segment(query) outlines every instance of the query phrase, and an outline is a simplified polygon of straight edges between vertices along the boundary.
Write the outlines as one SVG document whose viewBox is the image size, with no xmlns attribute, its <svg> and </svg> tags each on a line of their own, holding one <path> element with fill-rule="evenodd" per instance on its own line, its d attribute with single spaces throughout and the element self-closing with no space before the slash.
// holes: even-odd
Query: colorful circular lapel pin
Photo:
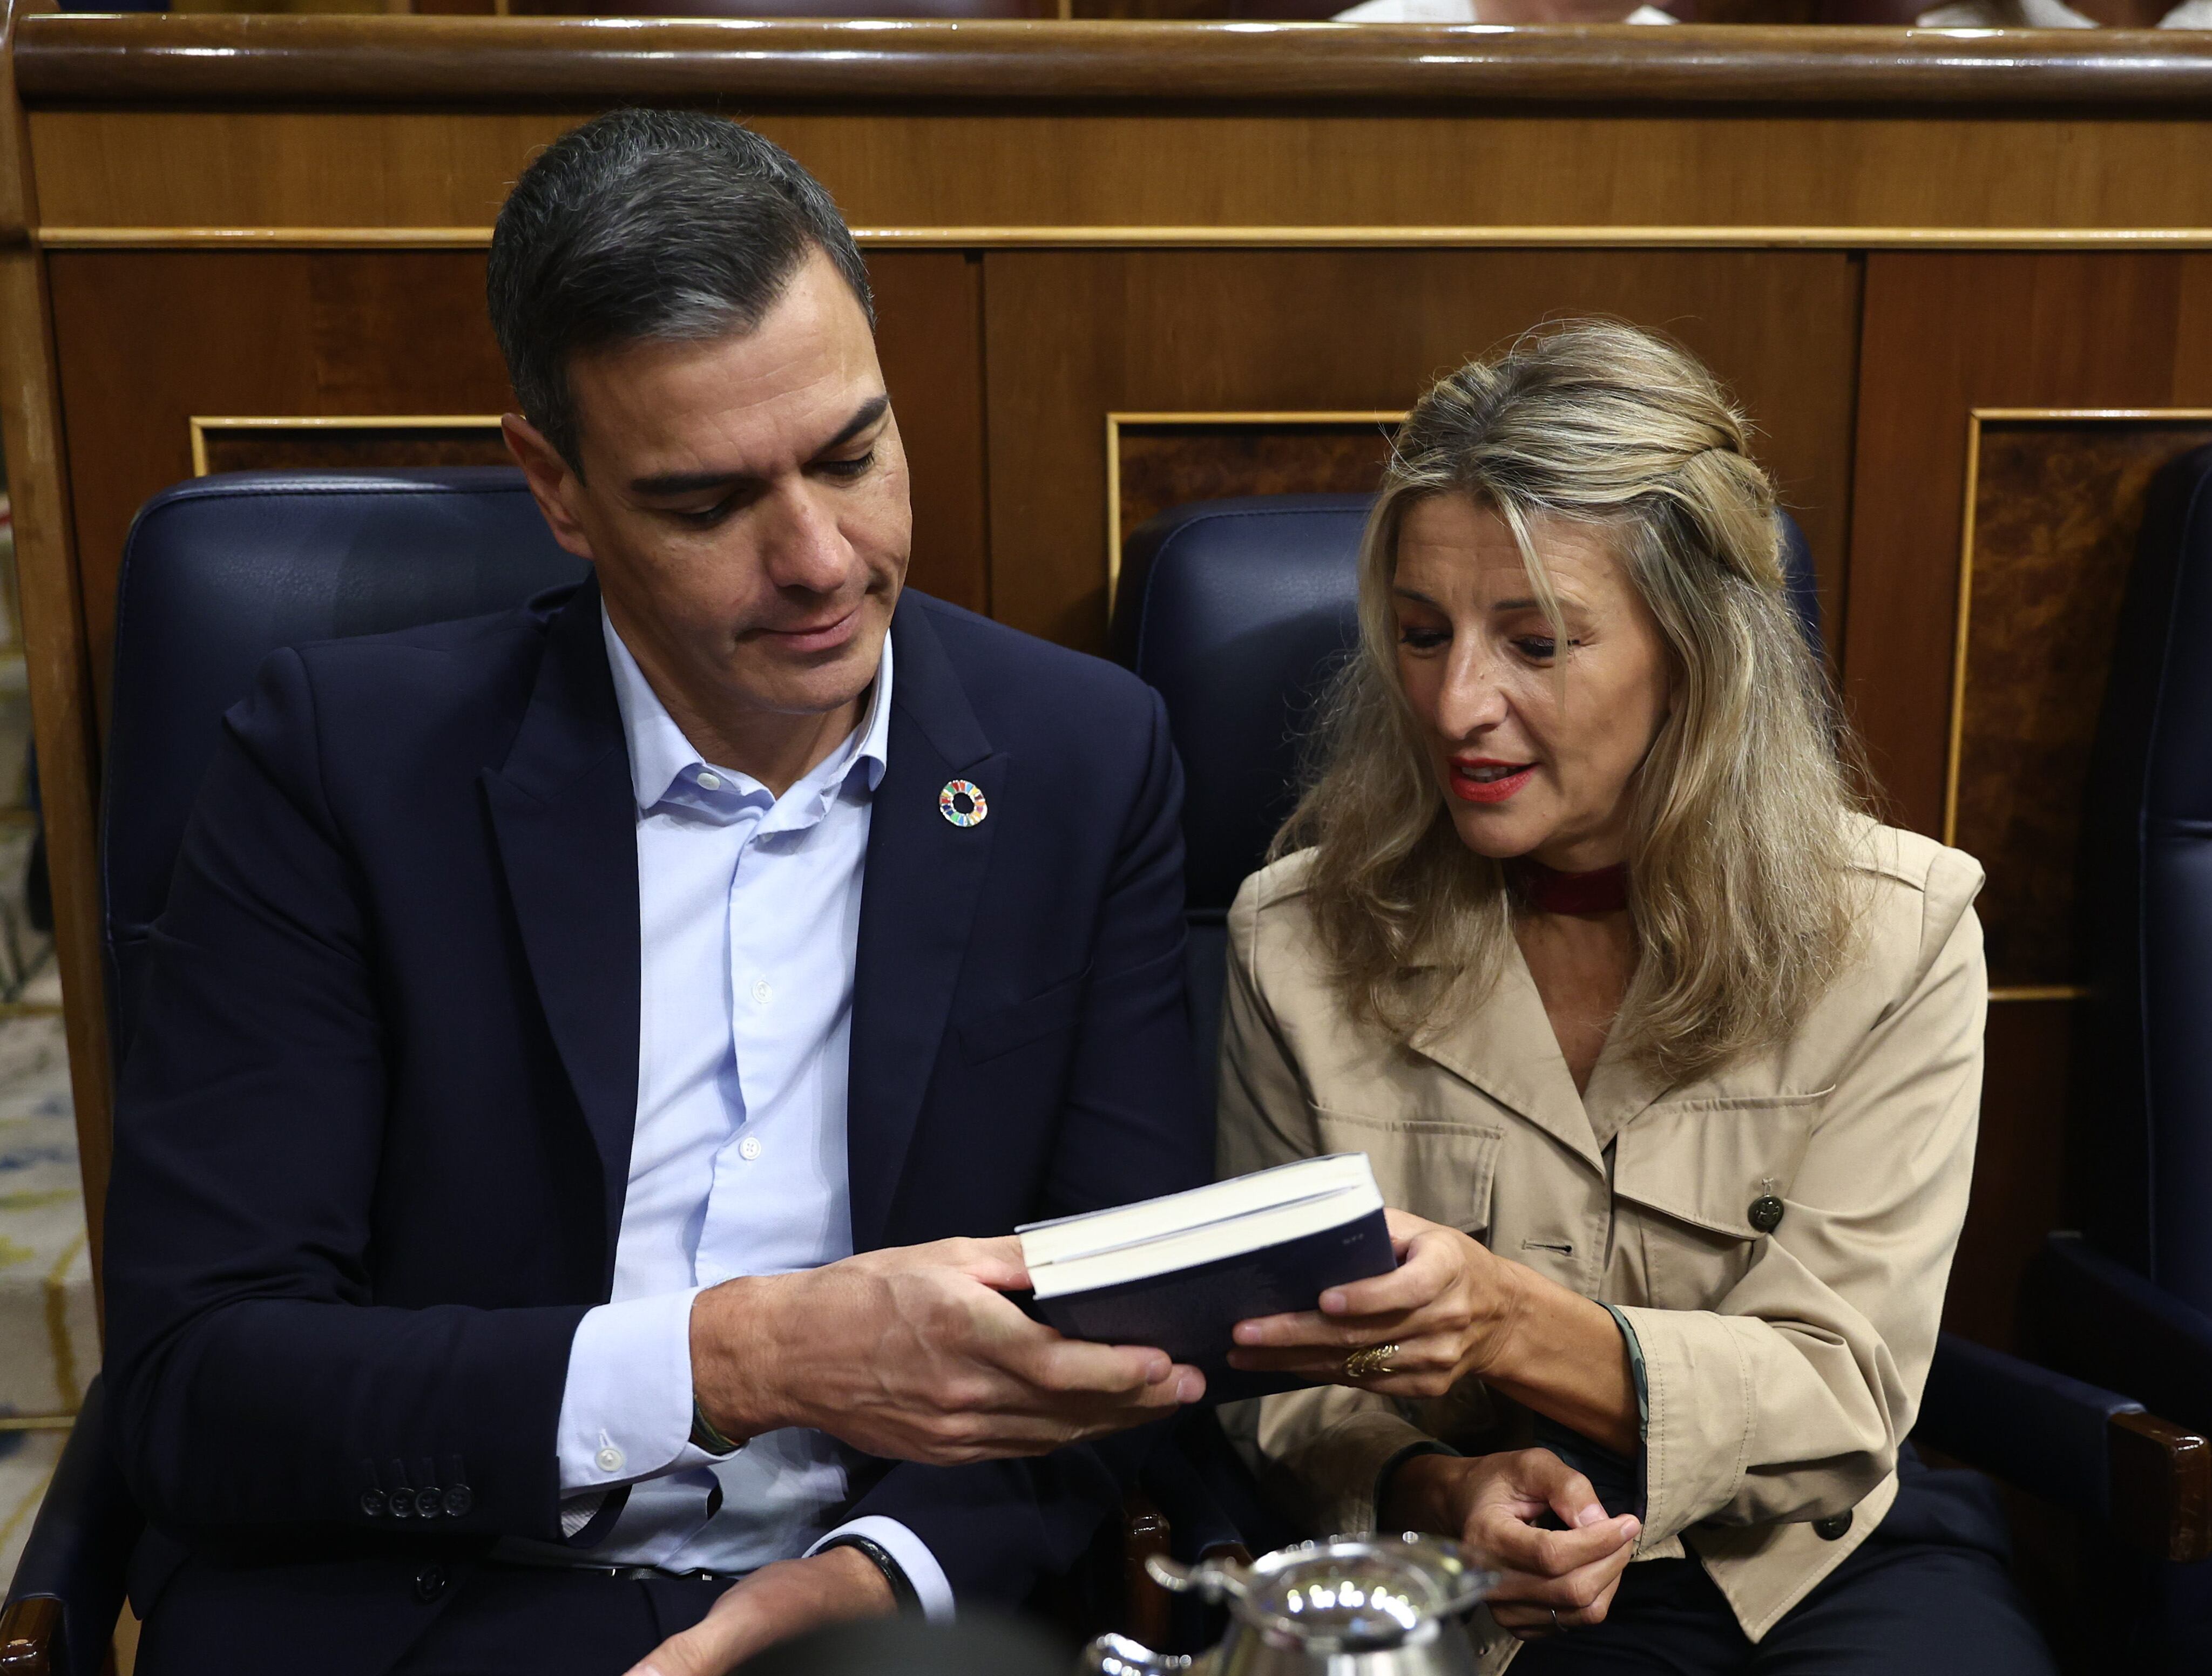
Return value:
<svg viewBox="0 0 2212 1676">
<path fill-rule="evenodd" d="M 947 783 L 939 792 L 939 807 L 945 819 L 956 827 L 967 828 L 981 824 L 988 816 L 988 805 L 982 790 L 965 780 L 956 779 Z"/>
</svg>

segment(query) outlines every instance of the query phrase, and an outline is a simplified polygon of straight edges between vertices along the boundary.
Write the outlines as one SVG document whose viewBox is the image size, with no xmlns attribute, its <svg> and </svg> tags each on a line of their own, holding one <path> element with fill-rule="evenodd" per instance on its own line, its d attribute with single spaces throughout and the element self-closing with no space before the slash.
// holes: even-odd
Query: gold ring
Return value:
<svg viewBox="0 0 2212 1676">
<path fill-rule="evenodd" d="M 1391 1373 L 1391 1360 L 1398 1353 L 1400 1347 L 1395 1342 L 1358 1349 L 1346 1357 L 1344 1367 L 1346 1376 L 1356 1379 Z"/>
</svg>

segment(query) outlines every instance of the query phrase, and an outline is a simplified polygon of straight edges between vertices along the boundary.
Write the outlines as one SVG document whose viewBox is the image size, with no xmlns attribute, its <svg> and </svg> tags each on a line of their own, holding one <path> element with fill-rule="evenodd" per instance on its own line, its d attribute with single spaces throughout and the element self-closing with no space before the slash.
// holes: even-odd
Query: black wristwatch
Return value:
<svg viewBox="0 0 2212 1676">
<path fill-rule="evenodd" d="M 895 1558 L 878 1544 L 858 1534 L 840 1535 L 824 1545 L 823 1552 L 846 1545 L 857 1550 L 880 1570 L 892 1593 L 898 1615 L 908 1617 L 922 1616 L 923 1608 L 917 1591 Z"/>
</svg>

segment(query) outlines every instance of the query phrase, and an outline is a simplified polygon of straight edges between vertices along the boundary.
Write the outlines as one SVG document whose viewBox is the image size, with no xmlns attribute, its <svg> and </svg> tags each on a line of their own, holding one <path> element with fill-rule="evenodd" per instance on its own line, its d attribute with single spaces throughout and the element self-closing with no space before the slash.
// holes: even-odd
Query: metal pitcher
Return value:
<svg viewBox="0 0 2212 1676">
<path fill-rule="evenodd" d="M 1214 1558 L 1189 1568 L 1159 1555 L 1147 1559 L 1147 1570 L 1163 1587 L 1230 1606 L 1231 1625 L 1220 1647 L 1197 1658 L 1156 1654 L 1123 1636 L 1102 1636 L 1086 1652 L 1084 1668 L 1096 1676 L 1474 1676 L 1472 1648 L 1456 1620 L 1483 1598 L 1497 1576 L 1474 1569 L 1456 1544 L 1432 1536 L 1408 1533 L 1334 1537 L 1272 1552 L 1247 1567 Z"/>
</svg>

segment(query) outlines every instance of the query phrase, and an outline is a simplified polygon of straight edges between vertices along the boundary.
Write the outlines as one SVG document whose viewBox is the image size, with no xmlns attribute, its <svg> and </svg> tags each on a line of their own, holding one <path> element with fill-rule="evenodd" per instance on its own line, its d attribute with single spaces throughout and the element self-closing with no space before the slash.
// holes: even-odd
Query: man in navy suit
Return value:
<svg viewBox="0 0 2212 1676">
<path fill-rule="evenodd" d="M 627 111 L 566 136 L 519 181 L 494 236 L 489 299 L 520 406 L 506 432 L 556 539 L 594 567 L 583 586 L 501 616 L 279 653 L 233 712 L 183 847 L 119 1095 L 106 1272 L 115 1445 L 151 1526 L 132 1570 L 145 1673 L 719 1672 L 797 1630 L 842 1616 L 1020 1600 L 1040 1576 L 1070 1565 L 1123 1493 L 1155 1419 L 1202 1394 L 1203 1378 L 1155 1350 L 1072 1344 L 1022 1315 L 1017 1223 L 1195 1186 L 1212 1163 L 1182 1003 L 1180 780 L 1158 700 L 1127 675 L 902 589 L 910 527 L 904 457 L 876 355 L 865 268 L 827 195 L 773 144 L 714 118 Z"/>
</svg>

